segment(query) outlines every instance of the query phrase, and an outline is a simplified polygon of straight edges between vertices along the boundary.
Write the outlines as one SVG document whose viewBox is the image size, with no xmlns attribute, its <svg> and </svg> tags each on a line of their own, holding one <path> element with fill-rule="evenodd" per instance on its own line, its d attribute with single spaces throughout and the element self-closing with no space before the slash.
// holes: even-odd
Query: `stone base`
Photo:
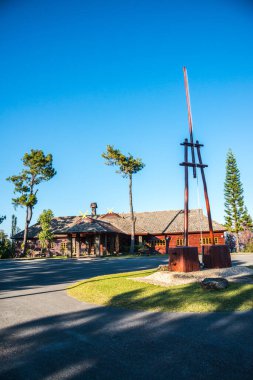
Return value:
<svg viewBox="0 0 253 380">
<path fill-rule="evenodd" d="M 224 245 L 205 245 L 207 246 L 203 246 L 203 263 L 205 268 L 224 268 L 231 267 L 232 263 L 231 262 L 231 257 L 230 252 L 228 246 Z"/>
<path fill-rule="evenodd" d="M 170 248 L 169 251 L 169 263 L 168 268 L 170 271 L 183 272 L 187 272 L 198 271 L 200 270 L 200 266 L 198 252 L 198 248 L 196 247 L 178 247 L 174 248 Z"/>
</svg>

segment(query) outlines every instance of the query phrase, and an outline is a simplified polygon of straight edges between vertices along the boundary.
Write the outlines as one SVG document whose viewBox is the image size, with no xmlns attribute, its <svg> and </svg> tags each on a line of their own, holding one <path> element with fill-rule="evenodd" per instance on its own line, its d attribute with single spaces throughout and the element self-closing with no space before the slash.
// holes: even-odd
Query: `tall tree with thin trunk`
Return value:
<svg viewBox="0 0 253 380">
<path fill-rule="evenodd" d="M 145 165 L 140 158 L 135 158 L 130 154 L 126 155 L 122 154 L 120 150 L 116 149 L 111 145 L 107 145 L 107 151 L 101 155 L 106 160 L 106 164 L 112 166 L 117 166 L 119 170 L 115 171 L 120 174 L 124 177 L 129 179 L 129 201 L 132 227 L 131 232 L 131 238 L 130 253 L 134 253 L 135 235 L 135 220 L 133 206 L 132 176 L 143 169 Z"/>
<path fill-rule="evenodd" d="M 10 177 L 6 179 L 14 184 L 14 193 L 19 194 L 17 198 L 12 199 L 14 206 L 19 206 L 27 208 L 26 209 L 25 227 L 24 231 L 23 246 L 22 256 L 26 255 L 27 246 L 28 228 L 33 214 L 33 210 L 38 200 L 37 197 L 38 188 L 37 187 L 41 182 L 50 180 L 56 173 L 56 172 L 52 165 L 53 163 L 53 158 L 51 154 L 45 155 L 42 150 L 31 150 L 31 153 L 26 153 L 22 159 L 23 164 L 25 168 L 20 172 L 22 173 Z"/>
<path fill-rule="evenodd" d="M 15 236 L 20 230 L 18 226 L 17 225 L 17 218 L 13 213 L 11 223 L 11 237 Z M 12 239 L 11 248 L 12 246 L 12 253 L 13 257 L 15 256 L 16 244 L 16 243 L 14 239 Z"/>
<path fill-rule="evenodd" d="M 239 232 L 244 230 L 246 228 L 252 226 L 252 220 L 248 213 L 247 209 L 244 204 L 243 186 L 240 177 L 240 172 L 237 165 L 236 159 L 232 151 L 230 149 L 227 154 L 226 163 L 226 176 L 224 185 L 225 207 L 225 224 L 228 230 L 229 231 L 235 234 L 236 240 L 236 247 L 237 253 L 239 250 Z"/>
</svg>

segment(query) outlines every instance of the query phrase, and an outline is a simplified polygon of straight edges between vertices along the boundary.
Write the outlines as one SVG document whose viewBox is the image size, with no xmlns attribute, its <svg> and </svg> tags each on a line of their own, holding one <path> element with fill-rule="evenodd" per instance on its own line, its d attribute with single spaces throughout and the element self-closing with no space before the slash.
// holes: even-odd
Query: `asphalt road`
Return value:
<svg viewBox="0 0 253 380">
<path fill-rule="evenodd" d="M 16 261 L 0 261 L 0 327 L 0 378 L 5 380 L 54 379 L 175 379 L 253 379 L 253 312 L 235 313 L 209 313 L 205 314 L 185 313 L 159 313 L 139 312 L 120 309 L 107 308 L 81 303 L 67 296 L 65 290 L 66 286 L 78 280 L 98 275 L 150 268 L 162 263 L 165 259 L 140 258 L 133 259 L 62 261 L 58 260 Z M 232 256 L 237 264 L 253 264 L 253 255 Z"/>
</svg>

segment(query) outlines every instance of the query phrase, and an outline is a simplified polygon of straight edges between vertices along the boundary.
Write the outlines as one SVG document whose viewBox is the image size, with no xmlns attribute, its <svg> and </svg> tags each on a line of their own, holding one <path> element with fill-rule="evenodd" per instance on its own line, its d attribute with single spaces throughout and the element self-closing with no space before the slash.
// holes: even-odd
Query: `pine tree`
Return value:
<svg viewBox="0 0 253 380">
<path fill-rule="evenodd" d="M 225 207 L 225 224 L 228 230 L 229 231 L 235 233 L 236 241 L 236 247 L 237 253 L 239 250 L 239 232 L 244 230 L 246 228 L 252 226 L 252 220 L 244 204 L 243 186 L 240 177 L 240 172 L 237 165 L 236 159 L 232 151 L 230 149 L 227 154 L 226 163 L 226 176 L 224 185 Z"/>
<path fill-rule="evenodd" d="M 112 166 L 117 166 L 119 169 L 116 171 L 124 177 L 129 179 L 129 200 L 131 219 L 132 224 L 131 239 L 130 253 L 132 254 L 134 253 L 135 233 L 135 220 L 133 207 L 132 184 L 132 176 L 142 170 L 145 166 L 145 165 L 140 158 L 135 158 L 130 154 L 127 156 L 123 155 L 121 151 L 117 149 L 110 145 L 107 145 L 107 151 L 101 155 L 106 160 L 106 164 Z"/>
<path fill-rule="evenodd" d="M 53 158 L 51 154 L 45 155 L 42 150 L 34 150 L 32 149 L 30 153 L 25 153 L 22 159 L 24 167 L 20 174 L 11 176 L 6 179 L 14 184 L 14 193 L 20 195 L 17 197 L 12 199 L 14 206 L 20 206 L 26 208 L 26 214 L 24 234 L 23 243 L 23 250 L 22 255 L 25 256 L 27 247 L 28 234 L 28 230 L 30 222 L 32 218 L 34 206 L 35 206 L 38 200 L 37 198 L 38 186 L 41 182 L 47 181 L 51 179 L 56 173 L 56 172 L 52 165 L 53 163 Z"/>
</svg>

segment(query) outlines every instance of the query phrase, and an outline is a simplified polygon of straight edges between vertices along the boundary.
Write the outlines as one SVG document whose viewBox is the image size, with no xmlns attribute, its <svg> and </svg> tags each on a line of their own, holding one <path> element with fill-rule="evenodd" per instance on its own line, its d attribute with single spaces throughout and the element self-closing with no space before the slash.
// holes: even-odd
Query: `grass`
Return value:
<svg viewBox="0 0 253 380">
<path fill-rule="evenodd" d="M 162 287 L 144 283 L 128 280 L 131 278 L 145 276 L 155 272 L 153 270 L 144 270 L 146 271 L 132 272 L 95 277 L 75 284 L 67 289 L 67 293 L 80 301 L 99 305 L 125 308 L 137 310 L 146 310 L 158 312 L 199 312 L 243 311 L 253 309 L 253 285 L 249 284 L 245 284 L 231 283 L 227 289 L 222 291 L 205 291 L 196 283 L 171 287 Z"/>
<path fill-rule="evenodd" d="M 168 257 L 168 254 L 149 254 L 142 254 L 137 253 L 133 254 L 126 254 L 114 255 L 99 257 L 100 258 L 104 258 L 109 260 L 111 259 L 124 258 L 128 259 L 137 258 L 164 258 Z"/>
<path fill-rule="evenodd" d="M 35 257 L 25 257 L 27 256 L 23 257 L 13 258 L 8 258 L 8 260 L 13 260 L 11 259 L 16 260 L 58 260 L 56 259 L 63 260 L 68 259 L 68 256 L 67 256 L 59 255 L 61 256 L 45 257 L 39 257 L 41 256 Z"/>
</svg>

